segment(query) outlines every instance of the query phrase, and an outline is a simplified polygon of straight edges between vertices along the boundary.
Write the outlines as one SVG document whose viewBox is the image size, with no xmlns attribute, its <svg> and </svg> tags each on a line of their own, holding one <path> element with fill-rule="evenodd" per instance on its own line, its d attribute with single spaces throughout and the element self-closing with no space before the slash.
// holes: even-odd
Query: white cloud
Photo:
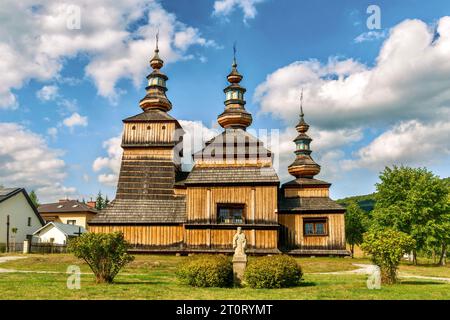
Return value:
<svg viewBox="0 0 450 320">
<path fill-rule="evenodd" d="M 267 76 L 266 80 L 256 88 L 254 101 L 259 103 L 261 112 L 270 114 L 292 124 L 298 113 L 298 99 L 301 88 L 304 88 L 305 104 L 305 111 L 312 124 L 324 128 L 343 128 L 367 126 L 382 123 L 393 124 L 400 120 L 440 118 L 447 114 L 450 103 L 450 17 L 442 17 L 437 26 L 438 38 L 426 24 L 418 20 L 406 20 L 392 29 L 377 58 L 375 66 L 371 67 L 359 63 L 351 59 L 341 60 L 331 59 L 325 65 L 315 60 L 298 61 L 279 69 Z"/>
<path fill-rule="evenodd" d="M 46 85 L 36 92 L 36 96 L 42 101 L 49 101 L 54 100 L 58 97 L 58 93 L 59 89 L 57 86 L 53 85 Z"/>
<path fill-rule="evenodd" d="M 154 49 L 155 32 L 159 27 L 161 56 L 169 63 L 181 59 L 191 45 L 209 46 L 212 42 L 202 38 L 199 31 L 178 21 L 175 15 L 168 13 L 157 1 L 139 0 L 119 0 L 115 1 L 103 0 L 94 1 L 80 0 L 75 3 L 81 8 L 81 30 L 72 30 L 67 28 L 67 22 L 71 17 L 67 7 L 72 4 L 58 1 L 35 0 L 13 1 L 0 2 L 0 51 L 2 55 L 0 62 L 0 72 L 3 76 L 0 80 L 0 108 L 16 108 L 18 103 L 13 91 L 21 88 L 28 79 L 43 81 L 58 78 L 63 67 L 63 60 L 70 58 L 85 52 L 90 59 L 86 68 L 86 74 L 92 78 L 100 95 L 113 99 L 121 92 L 115 86 L 119 79 L 124 78 L 132 79 L 136 85 L 141 84 L 148 69 L 148 60 Z M 137 21 L 148 21 L 145 25 L 135 28 Z"/>
<path fill-rule="evenodd" d="M 61 159 L 62 152 L 49 148 L 43 137 L 26 129 L 26 128 L 18 124 L 12 123 L 0 123 L 0 134 L 3 138 L 0 141 L 0 181 L 2 185 L 14 187 L 26 187 L 29 191 L 34 189 L 41 201 L 54 201 L 59 198 L 76 194 L 76 188 L 63 186 L 63 182 L 66 176 L 65 170 L 66 168 L 65 162 Z"/>
<path fill-rule="evenodd" d="M 64 119 L 63 122 L 64 125 L 71 129 L 76 126 L 81 126 L 86 127 L 88 124 L 88 120 L 87 116 L 82 116 L 79 114 L 75 112 L 70 116 Z"/>
<path fill-rule="evenodd" d="M 262 2 L 265 0 L 216 0 L 214 3 L 214 9 L 213 14 L 220 16 L 226 16 L 233 12 L 235 8 L 241 9 L 244 15 L 244 22 L 255 17 L 257 12 L 255 5 Z"/>
<path fill-rule="evenodd" d="M 383 39 L 386 37 L 386 31 L 368 31 L 357 36 L 354 40 L 355 43 L 360 43 L 369 41 L 373 41 Z"/>
<path fill-rule="evenodd" d="M 432 124 L 425 124 L 415 120 L 412 120 L 407 122 L 403 122 L 383 133 L 375 139 L 368 145 L 360 149 L 355 153 L 356 159 L 342 161 L 343 167 L 348 170 L 356 168 L 367 168 L 377 171 L 382 169 L 386 166 L 398 165 L 423 166 L 432 163 L 440 158 L 450 155 L 450 122 L 444 122 L 440 121 Z"/>
<path fill-rule="evenodd" d="M 336 131 L 332 130 L 321 130 L 311 127 L 307 134 L 314 140 L 311 143 L 312 157 L 321 167 L 321 171 L 318 177 L 328 181 L 333 181 L 337 176 L 339 172 L 337 161 L 344 159 L 344 153 L 340 150 L 343 146 L 347 146 L 362 139 L 363 135 L 361 129 L 341 129 Z M 295 144 L 293 141 L 298 134 L 293 125 L 280 132 L 277 146 L 275 144 L 267 145 L 271 151 L 275 153 L 275 157 L 280 157 L 274 161 L 274 167 L 283 182 L 294 178 L 288 174 L 288 166 L 295 160 Z M 264 137 L 260 137 L 264 142 Z"/>
<path fill-rule="evenodd" d="M 58 133 L 58 129 L 56 127 L 52 127 L 47 129 L 47 133 L 52 139 L 56 139 Z"/>
<path fill-rule="evenodd" d="M 107 171 L 107 173 L 101 173 L 98 177 L 98 181 L 103 184 L 109 186 L 115 187 L 117 183 L 120 167 L 122 155 L 122 151 L 121 145 L 122 135 L 111 138 L 107 140 L 103 143 L 103 147 L 107 150 L 107 157 L 99 157 L 94 160 L 92 167 L 94 172 Z"/>
</svg>

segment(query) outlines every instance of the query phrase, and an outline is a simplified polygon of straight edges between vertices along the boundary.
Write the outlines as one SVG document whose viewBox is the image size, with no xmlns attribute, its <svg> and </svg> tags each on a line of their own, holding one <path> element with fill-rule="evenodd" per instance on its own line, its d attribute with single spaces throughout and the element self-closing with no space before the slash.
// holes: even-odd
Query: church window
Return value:
<svg viewBox="0 0 450 320">
<path fill-rule="evenodd" d="M 325 219 L 305 219 L 303 220 L 304 228 L 304 236 L 327 235 L 327 220 Z"/>
<path fill-rule="evenodd" d="M 149 126 L 147 126 L 147 130 L 150 130 L 152 128 Z"/>
<path fill-rule="evenodd" d="M 132 126 L 132 130 L 135 130 L 137 128 L 134 126 Z"/>
<path fill-rule="evenodd" d="M 233 224 L 240 223 L 244 223 L 244 213 L 245 205 L 243 204 L 218 204 L 217 206 L 218 218 L 218 223 L 228 223 Z"/>
</svg>

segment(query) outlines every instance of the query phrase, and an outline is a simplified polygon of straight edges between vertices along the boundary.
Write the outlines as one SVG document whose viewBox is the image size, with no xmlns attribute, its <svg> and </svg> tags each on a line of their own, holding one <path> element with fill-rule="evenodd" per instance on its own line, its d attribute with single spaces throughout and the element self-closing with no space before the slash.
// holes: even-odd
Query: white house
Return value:
<svg viewBox="0 0 450 320">
<path fill-rule="evenodd" d="M 21 246 L 24 240 L 29 239 L 36 230 L 44 225 L 44 221 L 41 217 L 24 188 L 0 188 L 0 245 L 3 249 L 9 243 L 10 248 L 15 244 Z"/>
<path fill-rule="evenodd" d="M 76 237 L 87 231 L 82 226 L 67 224 L 56 222 L 49 222 L 44 226 L 39 229 L 33 233 L 33 242 L 44 243 L 62 244 L 61 245 L 67 244 L 68 240 L 72 237 Z"/>
</svg>

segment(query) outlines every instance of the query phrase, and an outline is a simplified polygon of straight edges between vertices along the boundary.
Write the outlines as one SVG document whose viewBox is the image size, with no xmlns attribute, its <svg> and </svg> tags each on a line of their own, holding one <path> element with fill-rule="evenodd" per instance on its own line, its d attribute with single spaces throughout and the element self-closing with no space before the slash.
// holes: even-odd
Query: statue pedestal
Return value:
<svg viewBox="0 0 450 320">
<path fill-rule="evenodd" d="M 234 255 L 232 260 L 233 264 L 233 269 L 234 281 L 235 285 L 241 285 L 244 277 L 244 272 L 246 267 L 247 261 L 247 255 L 243 254 L 245 255 Z"/>
</svg>

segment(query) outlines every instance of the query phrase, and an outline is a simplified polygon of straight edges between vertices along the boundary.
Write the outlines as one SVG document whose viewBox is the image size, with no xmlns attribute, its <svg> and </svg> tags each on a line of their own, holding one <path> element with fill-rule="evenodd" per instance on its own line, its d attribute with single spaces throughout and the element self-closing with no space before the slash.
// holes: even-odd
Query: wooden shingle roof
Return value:
<svg viewBox="0 0 450 320">
<path fill-rule="evenodd" d="M 241 129 L 227 129 L 213 138 L 206 143 L 204 148 L 193 155 L 194 159 L 219 159 L 223 157 L 230 159 L 238 157 L 252 158 L 268 158 L 272 157 L 272 152 L 264 147 L 264 143 L 249 133 Z"/>
<path fill-rule="evenodd" d="M 129 117 L 123 120 L 123 122 L 146 122 L 150 121 L 155 122 L 172 122 L 176 123 L 177 127 L 181 127 L 178 121 L 166 112 L 159 110 L 156 109 L 152 110 L 148 110 L 139 114 Z"/>
<path fill-rule="evenodd" d="M 280 196 L 279 201 L 278 211 L 281 213 L 293 213 L 298 212 L 302 213 L 327 212 L 332 212 L 341 213 L 345 212 L 345 208 L 334 201 L 328 197 L 303 197 L 285 198 L 284 196 Z"/>
<path fill-rule="evenodd" d="M 332 184 L 324 181 L 312 178 L 305 178 L 301 177 L 303 178 L 299 178 L 289 181 L 282 185 L 282 188 L 293 188 L 312 187 L 328 187 Z"/>
<path fill-rule="evenodd" d="M 97 216 L 88 223 L 90 224 L 141 224 L 164 223 L 184 223 L 186 220 L 186 204 L 185 197 L 178 196 L 168 200 L 150 200 L 116 199 L 105 209 L 99 212 Z"/>
<path fill-rule="evenodd" d="M 244 167 L 194 167 L 193 169 L 185 181 L 185 185 L 202 184 L 208 184 L 212 185 L 223 184 L 246 184 L 250 183 L 255 184 L 279 184 L 279 179 L 275 171 L 272 167 Z"/>
</svg>

